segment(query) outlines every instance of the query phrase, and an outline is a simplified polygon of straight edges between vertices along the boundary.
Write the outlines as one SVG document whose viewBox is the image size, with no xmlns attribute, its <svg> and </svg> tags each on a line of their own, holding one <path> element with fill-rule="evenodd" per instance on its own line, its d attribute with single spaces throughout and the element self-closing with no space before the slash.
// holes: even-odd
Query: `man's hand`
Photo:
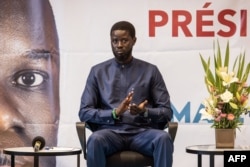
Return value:
<svg viewBox="0 0 250 167">
<path fill-rule="evenodd" d="M 123 113 L 129 109 L 130 104 L 132 100 L 133 94 L 135 92 L 132 91 L 130 92 L 129 93 L 127 97 L 126 97 L 118 107 L 116 110 L 116 114 L 118 117 L 123 114 Z"/>
<path fill-rule="evenodd" d="M 135 103 L 131 104 L 130 104 L 129 108 L 130 114 L 135 115 L 143 113 L 146 111 L 146 108 L 145 108 L 148 102 L 146 99 L 145 101 L 144 101 L 138 105 L 134 104 Z"/>
</svg>

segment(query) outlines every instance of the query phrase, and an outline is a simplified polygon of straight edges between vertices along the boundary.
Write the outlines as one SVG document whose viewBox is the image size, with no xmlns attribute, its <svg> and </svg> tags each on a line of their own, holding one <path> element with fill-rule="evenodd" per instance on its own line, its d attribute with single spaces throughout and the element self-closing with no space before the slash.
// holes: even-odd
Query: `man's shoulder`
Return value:
<svg viewBox="0 0 250 167">
<path fill-rule="evenodd" d="M 150 67 L 154 67 L 152 68 L 158 67 L 156 65 L 149 62 L 148 61 L 136 58 L 134 58 L 134 61 L 138 64 L 144 65 Z"/>
<path fill-rule="evenodd" d="M 113 58 L 109 59 L 94 65 L 92 68 L 95 69 L 101 68 L 107 66 L 111 65 L 113 61 Z"/>
</svg>

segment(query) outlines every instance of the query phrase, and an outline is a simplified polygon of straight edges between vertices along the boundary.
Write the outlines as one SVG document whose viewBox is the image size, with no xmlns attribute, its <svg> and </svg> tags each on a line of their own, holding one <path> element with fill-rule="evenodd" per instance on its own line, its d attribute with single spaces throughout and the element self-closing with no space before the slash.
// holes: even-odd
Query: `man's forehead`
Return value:
<svg viewBox="0 0 250 167">
<path fill-rule="evenodd" d="M 25 34 L 34 33 L 42 33 L 43 31 L 47 33 L 48 34 L 53 35 L 54 32 L 55 34 L 56 29 L 53 11 L 48 0 L 13 0 L 1 0 L 0 3 L 0 32 L 6 32 L 15 33 L 15 35 L 18 35 L 18 33 L 27 33 Z"/>
<path fill-rule="evenodd" d="M 126 30 L 114 30 L 113 32 L 112 30 L 111 36 L 114 37 L 127 36 L 129 36 L 130 35 L 128 31 Z"/>
<path fill-rule="evenodd" d="M 32 49 L 51 50 L 58 50 L 58 39 L 57 34 L 56 27 L 53 14 L 52 9 L 47 0 L 27 0 L 23 1 L 17 0 L 0 0 L 0 47 L 0 53 L 18 54 L 24 51 Z"/>
<path fill-rule="evenodd" d="M 10 33 L 0 33 L 1 37 L 0 42 L 0 53 L 3 54 L 14 54 L 19 55 L 29 50 L 51 50 L 53 47 L 55 50 L 56 46 L 56 43 L 53 41 L 49 40 L 43 36 L 40 35 L 40 38 L 39 35 L 39 34 L 32 35 L 32 33 L 27 33 L 27 35 L 23 34 L 20 31 L 20 34 Z"/>
</svg>

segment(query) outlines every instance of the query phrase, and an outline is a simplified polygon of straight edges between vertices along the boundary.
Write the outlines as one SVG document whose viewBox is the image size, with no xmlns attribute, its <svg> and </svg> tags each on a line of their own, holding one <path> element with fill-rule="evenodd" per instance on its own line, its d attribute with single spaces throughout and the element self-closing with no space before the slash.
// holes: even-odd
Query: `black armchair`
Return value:
<svg viewBox="0 0 250 167">
<path fill-rule="evenodd" d="M 108 157 L 107 158 L 107 167 L 138 167 L 151 166 L 153 167 L 154 165 L 153 157 L 146 156 L 134 151 L 120 151 L 122 152 L 118 152 Z M 86 149 L 86 127 L 90 129 L 88 124 L 85 122 L 76 122 L 76 127 L 79 140 L 83 151 L 84 159 L 86 159 L 87 150 Z M 176 134 L 177 133 L 178 123 L 176 122 L 170 122 L 167 124 L 165 129 L 168 128 L 168 131 L 174 142 Z"/>
</svg>

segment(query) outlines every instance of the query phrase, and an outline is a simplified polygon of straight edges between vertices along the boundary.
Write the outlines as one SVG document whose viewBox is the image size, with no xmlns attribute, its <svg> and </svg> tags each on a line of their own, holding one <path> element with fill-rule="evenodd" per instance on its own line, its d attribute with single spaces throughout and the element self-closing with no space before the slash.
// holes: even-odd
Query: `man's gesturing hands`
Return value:
<svg viewBox="0 0 250 167">
<path fill-rule="evenodd" d="M 146 100 L 141 103 L 138 105 L 134 103 L 132 105 L 131 102 L 133 97 L 133 93 L 135 92 L 131 91 L 128 95 L 122 102 L 115 111 L 115 113 L 118 117 L 124 113 L 125 111 L 129 110 L 130 114 L 134 115 L 144 113 L 146 110 L 145 106 L 147 105 L 148 101 Z"/>
</svg>

